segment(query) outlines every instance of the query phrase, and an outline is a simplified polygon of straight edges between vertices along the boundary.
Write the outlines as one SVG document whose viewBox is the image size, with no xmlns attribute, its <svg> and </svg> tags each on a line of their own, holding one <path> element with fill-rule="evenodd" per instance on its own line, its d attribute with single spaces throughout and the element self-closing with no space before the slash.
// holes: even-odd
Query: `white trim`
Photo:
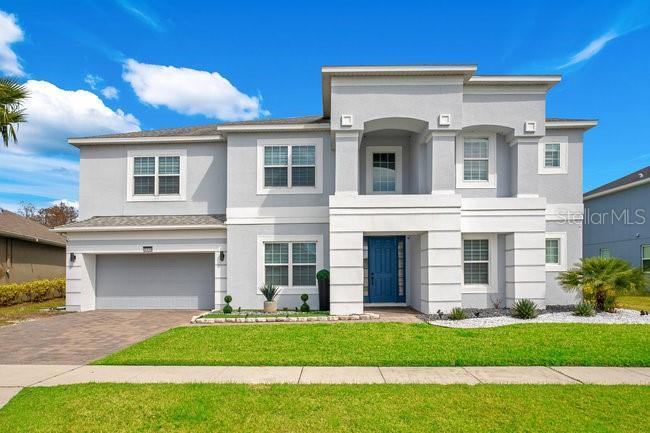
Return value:
<svg viewBox="0 0 650 433">
<path fill-rule="evenodd" d="M 211 142 L 219 141 L 224 143 L 225 139 L 222 135 L 207 135 L 205 136 L 162 136 L 158 137 L 154 136 L 124 137 L 100 137 L 78 138 L 69 138 L 68 143 L 75 146 L 81 145 L 108 144 L 129 144 L 152 143 L 156 144 L 171 143 Z"/>
<path fill-rule="evenodd" d="M 305 124 L 273 124 L 261 125 L 257 124 L 241 125 L 225 125 L 217 127 L 219 131 L 230 132 L 236 132 L 243 131 L 247 132 L 252 131 L 299 131 L 303 132 L 310 131 L 326 131 L 330 130 L 330 122 L 325 123 Z"/>
<path fill-rule="evenodd" d="M 497 181 L 496 176 L 496 133 L 464 133 L 457 136 L 456 141 L 456 188 L 462 189 L 481 188 L 487 188 L 492 189 L 496 188 Z M 468 181 L 464 180 L 464 138 L 488 138 L 488 181 Z"/>
<path fill-rule="evenodd" d="M 131 149 L 127 151 L 127 177 L 126 202 L 148 202 L 152 201 L 159 202 L 173 202 L 186 200 L 187 178 L 187 150 L 184 148 L 168 149 L 139 149 Z M 179 167 L 180 171 L 179 178 L 179 194 L 175 195 L 158 195 L 158 161 L 160 156 L 175 156 L 179 157 Z M 133 193 L 134 176 L 133 172 L 134 168 L 134 157 L 155 157 L 155 172 L 154 176 L 155 188 L 155 193 L 152 195 L 137 195 Z"/>
<path fill-rule="evenodd" d="M 477 66 L 473 64 L 465 65 L 423 65 L 367 66 L 322 66 L 321 71 L 322 75 L 337 75 L 350 76 L 359 75 L 363 76 L 368 75 L 407 75 L 411 74 L 420 75 L 447 75 L 452 74 L 473 75 L 477 69 Z"/>
<path fill-rule="evenodd" d="M 586 130 L 594 127 L 598 125 L 598 120 L 556 120 L 554 121 L 546 121 L 544 126 L 548 129 L 584 129 Z"/>
<path fill-rule="evenodd" d="M 646 177 L 648 178 L 643 178 L 637 181 L 620 186 L 596 193 L 591 194 L 583 196 L 583 201 L 587 201 L 593 199 L 613 193 L 628 189 L 646 184 L 646 183 L 650 182 L 650 177 Z"/>
<path fill-rule="evenodd" d="M 545 262 L 546 272 L 552 272 L 567 271 L 567 236 L 566 232 L 545 232 L 545 239 L 559 239 L 559 264 L 547 263 Z M 545 252 L 545 259 L 546 261 L 546 250 Z"/>
<path fill-rule="evenodd" d="M 366 162 L 366 194 L 402 194 L 402 175 L 403 171 L 402 162 L 402 146 L 367 146 L 365 154 Z M 373 179 L 372 174 L 373 170 L 372 163 L 372 155 L 375 153 L 395 153 L 395 191 L 374 191 L 373 186 Z"/>
<path fill-rule="evenodd" d="M 473 233 L 471 234 L 462 234 L 461 239 L 461 294 L 471 294 L 494 293 L 498 293 L 498 278 L 497 255 L 497 234 L 485 234 Z M 470 284 L 466 285 L 464 282 L 464 240 L 488 240 L 488 251 L 489 255 L 488 270 L 488 284 Z"/>
<path fill-rule="evenodd" d="M 310 138 L 292 138 L 280 139 L 276 138 L 270 139 L 257 139 L 257 195 L 280 194 L 322 194 L 323 188 L 323 137 L 312 137 Z M 265 146 L 286 146 L 289 148 L 287 157 L 289 163 L 287 168 L 288 184 L 291 185 L 291 148 L 294 146 L 315 146 L 315 187 L 264 187 L 264 150 Z"/>
<path fill-rule="evenodd" d="M 545 136 L 540 139 L 538 145 L 538 174 L 544 175 L 559 174 L 568 174 L 568 137 Z M 546 144 L 560 144 L 560 167 L 546 167 L 545 162 Z"/>
<path fill-rule="evenodd" d="M 304 207 L 298 206 L 296 207 L 245 207 L 227 208 L 227 225 L 238 224 L 259 224 L 314 223 L 329 223 L 329 206 L 308 206 Z"/>
<path fill-rule="evenodd" d="M 72 227 L 68 228 L 62 227 L 51 229 L 51 231 L 62 233 L 79 232 L 108 232 L 115 231 L 119 232 L 124 231 L 163 231 L 186 230 L 225 230 L 226 226 L 223 224 L 212 224 L 210 225 L 185 225 L 145 226 L 110 226 L 88 227 Z"/>
<path fill-rule="evenodd" d="M 481 85 L 485 84 L 490 85 L 525 85 L 529 86 L 534 85 L 544 85 L 549 89 L 561 81 L 561 75 L 494 75 L 488 76 L 474 75 L 469 79 L 468 84 Z"/>
<path fill-rule="evenodd" d="M 257 277 L 256 294 L 261 295 L 258 288 L 263 285 L 265 281 L 264 244 L 267 242 L 284 242 L 288 243 L 305 242 L 316 242 L 316 272 L 323 268 L 323 260 L 324 254 L 323 239 L 323 235 L 257 235 Z M 317 287 L 315 283 L 314 286 L 303 286 L 295 287 L 291 286 L 292 280 L 292 271 L 291 260 L 289 260 L 289 273 L 288 275 L 289 287 L 281 286 L 281 295 L 299 295 L 303 293 L 311 294 Z"/>
</svg>

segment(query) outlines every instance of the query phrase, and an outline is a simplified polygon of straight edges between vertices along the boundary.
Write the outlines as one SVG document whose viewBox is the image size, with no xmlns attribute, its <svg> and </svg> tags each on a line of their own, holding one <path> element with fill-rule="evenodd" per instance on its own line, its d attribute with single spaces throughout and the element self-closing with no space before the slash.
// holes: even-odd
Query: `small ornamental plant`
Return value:
<svg viewBox="0 0 650 433">
<path fill-rule="evenodd" d="M 232 313 L 233 309 L 231 305 L 230 306 L 230 302 L 232 302 L 232 296 L 228 295 L 227 294 L 224 298 L 224 300 L 226 303 L 226 304 L 223 308 L 223 313 L 228 314 Z"/>
<path fill-rule="evenodd" d="M 320 269 L 316 274 L 316 279 L 319 281 L 329 280 L 330 276 L 330 274 L 328 270 L 326 269 Z"/>
<path fill-rule="evenodd" d="M 303 303 L 300 308 L 300 311 L 303 312 L 309 312 L 310 310 L 310 308 L 308 304 L 307 305 L 307 301 L 309 297 L 307 294 L 302 294 L 300 298 L 303 302 Z"/>
<path fill-rule="evenodd" d="M 581 316 L 585 317 L 594 316 L 595 314 L 594 309 L 591 303 L 587 301 L 582 301 L 575 306 L 573 314 L 576 316 Z"/>
<path fill-rule="evenodd" d="M 528 299 L 519 299 L 514 305 L 512 309 L 514 317 L 522 319 L 532 319 L 538 316 L 537 309 L 537 305 L 532 301 Z"/>
<path fill-rule="evenodd" d="M 467 318 L 467 316 L 465 312 L 462 308 L 456 307 L 454 308 L 453 308 L 449 316 L 450 321 L 451 320 L 463 320 Z"/>
</svg>

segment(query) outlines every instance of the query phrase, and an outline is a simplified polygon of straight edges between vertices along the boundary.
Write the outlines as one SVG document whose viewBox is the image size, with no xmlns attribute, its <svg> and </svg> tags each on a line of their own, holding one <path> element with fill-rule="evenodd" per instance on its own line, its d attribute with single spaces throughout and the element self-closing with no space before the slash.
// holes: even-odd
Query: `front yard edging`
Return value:
<svg viewBox="0 0 650 433">
<path fill-rule="evenodd" d="M 340 315 L 318 316 L 286 317 L 288 316 L 270 317 L 226 318 L 205 318 L 201 315 L 192 317 L 191 323 L 196 324 L 208 324 L 231 323 L 257 323 L 280 322 L 317 322 L 340 321 L 349 321 L 372 320 L 379 319 L 379 314 L 373 313 L 362 313 L 364 314 Z"/>
</svg>

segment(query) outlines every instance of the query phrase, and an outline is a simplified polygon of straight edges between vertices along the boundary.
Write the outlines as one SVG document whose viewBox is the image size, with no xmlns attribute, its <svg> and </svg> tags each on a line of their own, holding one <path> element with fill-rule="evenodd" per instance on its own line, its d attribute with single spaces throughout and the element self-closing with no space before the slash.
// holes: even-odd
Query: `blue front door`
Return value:
<svg viewBox="0 0 650 433">
<path fill-rule="evenodd" d="M 368 303 L 394 302 L 398 302 L 398 237 L 368 237 Z"/>
</svg>

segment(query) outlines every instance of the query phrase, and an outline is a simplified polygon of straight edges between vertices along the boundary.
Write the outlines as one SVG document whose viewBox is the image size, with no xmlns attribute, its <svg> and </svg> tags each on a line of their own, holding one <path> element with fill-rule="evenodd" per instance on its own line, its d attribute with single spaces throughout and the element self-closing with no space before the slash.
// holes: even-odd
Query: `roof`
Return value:
<svg viewBox="0 0 650 433">
<path fill-rule="evenodd" d="M 205 229 L 224 228 L 225 215 L 139 215 L 137 216 L 97 216 L 76 222 L 57 227 L 53 230 L 59 232 L 102 231 L 129 230 L 161 230 L 184 229 Z"/>
<path fill-rule="evenodd" d="M 605 195 L 644 184 L 650 181 L 650 166 L 641 169 L 592 190 L 584 194 L 584 200 L 587 200 Z"/>
<path fill-rule="evenodd" d="M 64 237 L 58 233 L 54 233 L 46 226 L 10 211 L 4 209 L 0 209 L 0 236 L 15 238 L 37 243 L 42 243 L 57 246 L 65 247 L 66 241 Z"/>
</svg>

